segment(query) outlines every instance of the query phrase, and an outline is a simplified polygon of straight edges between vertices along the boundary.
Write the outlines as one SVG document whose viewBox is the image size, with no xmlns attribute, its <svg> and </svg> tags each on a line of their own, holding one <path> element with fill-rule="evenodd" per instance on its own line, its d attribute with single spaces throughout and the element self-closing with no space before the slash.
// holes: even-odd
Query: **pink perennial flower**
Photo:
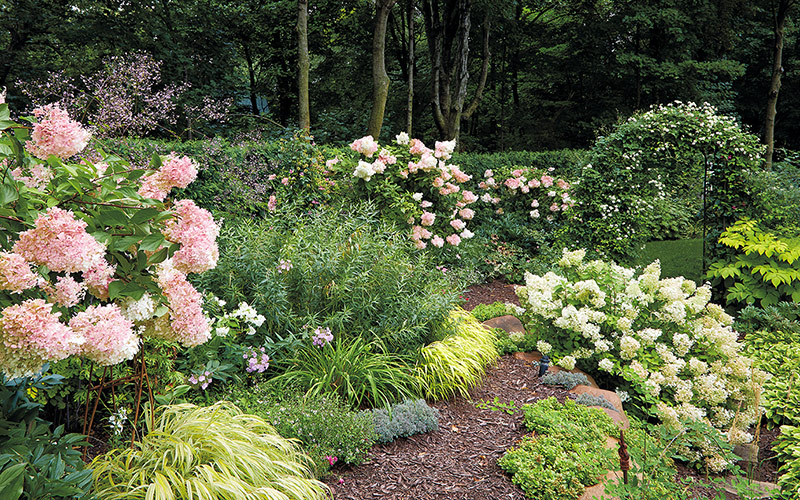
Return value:
<svg viewBox="0 0 800 500">
<path fill-rule="evenodd" d="M 0 370 L 10 378 L 35 375 L 45 363 L 63 359 L 78 352 L 83 339 L 77 335 L 66 325 L 59 321 L 59 313 L 52 313 L 52 305 L 41 299 L 31 299 L 5 308 L 0 319 Z"/>
<path fill-rule="evenodd" d="M 219 234 L 219 229 L 210 212 L 197 206 L 192 200 L 180 200 L 173 205 L 177 218 L 168 221 L 163 232 L 165 237 L 171 242 L 180 244 L 181 248 L 173 256 L 174 267 L 183 273 L 200 273 L 215 267 L 219 257 L 219 253 L 216 239 Z"/>
<path fill-rule="evenodd" d="M 464 190 L 462 194 L 462 201 L 466 204 L 470 204 L 476 202 L 478 199 L 477 195 L 470 191 L 469 191 Z"/>
<path fill-rule="evenodd" d="M 463 230 L 466 226 L 465 222 L 459 219 L 455 219 L 451 221 L 450 220 L 450 224 L 455 230 L 459 231 Z"/>
<path fill-rule="evenodd" d="M 202 297 L 188 281 L 185 274 L 175 268 L 171 260 L 168 260 L 158 266 L 157 273 L 157 282 L 167 300 L 170 311 L 170 329 L 166 330 L 156 329 L 156 334 L 179 342 L 188 347 L 194 347 L 207 341 L 210 337 L 211 330 L 207 319 L 202 312 Z"/>
<path fill-rule="evenodd" d="M 36 285 L 37 279 L 36 275 L 32 272 L 28 263 L 22 256 L 16 253 L 6 252 L 0 252 L 0 289 L 19 293 Z"/>
<path fill-rule="evenodd" d="M 26 142 L 26 149 L 33 155 L 41 159 L 47 159 L 51 154 L 60 158 L 65 159 L 80 153 L 87 145 L 91 134 L 77 122 L 70 119 L 68 113 L 55 106 L 48 106 L 37 108 L 32 112 L 39 121 L 34 125 L 30 140 Z"/>
<path fill-rule="evenodd" d="M 28 175 L 19 167 L 12 170 L 11 173 L 14 179 L 20 181 L 27 187 L 31 189 L 36 189 L 40 190 L 44 189 L 53 177 L 53 172 L 49 165 L 35 164 L 30 166 Z"/>
<path fill-rule="evenodd" d="M 444 244 L 444 241 L 440 236 L 436 235 L 431 239 L 431 244 L 439 248 L 442 248 Z"/>
<path fill-rule="evenodd" d="M 457 246 L 461 243 L 461 238 L 456 234 L 452 234 L 446 238 L 447 243 L 448 243 L 453 246 Z"/>
<path fill-rule="evenodd" d="M 86 232 L 86 222 L 75 218 L 71 211 L 63 210 L 57 207 L 52 207 L 38 217 L 35 222 L 35 227 L 20 234 L 19 240 L 14 244 L 13 251 L 19 254 L 29 262 L 46 265 L 51 271 L 62 272 L 77 272 L 86 271 L 98 265 L 105 255 L 105 247 Z"/>
<path fill-rule="evenodd" d="M 268 202 L 267 207 L 270 212 L 274 212 L 277 208 L 277 200 L 275 195 L 271 195 L 268 200 Z"/>
<path fill-rule="evenodd" d="M 85 289 L 84 284 L 77 281 L 69 275 L 64 277 L 58 277 L 54 288 L 48 292 L 50 296 L 50 301 L 66 307 L 71 307 L 77 305 L 83 298 L 85 294 Z"/>
<path fill-rule="evenodd" d="M 426 153 L 430 154 L 431 150 L 425 146 L 421 140 L 417 139 L 411 139 L 409 143 L 409 152 L 413 155 L 422 155 Z"/>
<path fill-rule="evenodd" d="M 456 144 L 455 139 L 450 141 L 437 141 L 435 144 L 435 156 L 446 160 L 450 158 L 455 148 Z"/>
<path fill-rule="evenodd" d="M 468 208 L 464 208 L 459 211 L 459 215 L 462 219 L 466 220 L 470 220 L 474 217 L 475 213 L 472 209 Z"/>
<path fill-rule="evenodd" d="M 112 281 L 116 270 L 116 266 L 109 265 L 105 259 L 101 259 L 97 264 L 82 273 L 84 283 L 90 293 L 101 300 L 106 300 L 109 298 L 108 287 Z"/>
<path fill-rule="evenodd" d="M 436 214 L 431 212 L 423 211 L 423 213 L 421 217 L 421 224 L 424 226 L 432 226 L 435 220 Z"/>
<path fill-rule="evenodd" d="M 133 358 L 139 350 L 140 344 L 139 338 L 135 335 L 132 322 L 124 316 L 118 306 L 112 304 L 101 306 L 89 306 L 86 310 L 75 315 L 70 321 L 69 326 L 79 335 L 85 339 L 82 348 L 82 355 L 102 366 L 113 365 Z"/>
<path fill-rule="evenodd" d="M 138 192 L 142 197 L 155 199 L 159 201 L 163 201 L 169 193 L 173 187 L 184 188 L 194 181 L 197 175 L 197 166 L 191 159 L 185 156 L 179 157 L 173 152 L 167 157 L 163 159 L 163 163 L 160 169 L 154 173 L 147 176 L 143 179 L 142 184 Z"/>
</svg>

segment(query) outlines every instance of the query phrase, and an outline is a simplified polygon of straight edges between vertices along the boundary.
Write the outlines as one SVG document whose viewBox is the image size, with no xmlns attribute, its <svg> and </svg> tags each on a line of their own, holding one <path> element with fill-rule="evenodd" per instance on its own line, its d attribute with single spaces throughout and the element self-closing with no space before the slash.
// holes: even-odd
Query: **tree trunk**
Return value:
<svg viewBox="0 0 800 500">
<path fill-rule="evenodd" d="M 414 0 L 408 0 L 407 5 L 408 27 L 408 76 L 407 118 L 406 131 L 410 137 L 412 134 L 413 109 L 414 93 L 415 47 L 414 16 Z"/>
<path fill-rule="evenodd" d="M 372 106 L 367 131 L 368 135 L 372 135 L 376 140 L 379 138 L 384 116 L 390 81 L 385 66 L 385 42 L 388 17 L 397 0 L 377 0 L 376 5 L 376 13 L 374 27 L 372 50 L 372 63 L 373 93 Z"/>
<path fill-rule="evenodd" d="M 247 66 L 249 81 L 249 95 L 252 114 L 256 116 L 261 115 L 258 108 L 257 97 L 255 90 L 256 81 L 255 76 L 255 70 L 249 46 L 245 43 L 242 43 L 243 49 Z"/>
<path fill-rule="evenodd" d="M 308 0 L 298 0 L 298 20 L 297 24 L 298 40 L 298 103 L 299 107 L 298 116 L 298 124 L 300 128 L 304 130 L 306 134 L 310 134 L 309 86 L 309 65 L 307 19 L 308 17 Z"/>
<path fill-rule="evenodd" d="M 767 103 L 765 126 L 765 141 L 767 148 L 765 156 L 767 169 L 771 169 L 773 161 L 774 147 L 774 135 L 775 119 L 777 112 L 777 101 L 779 92 L 781 85 L 781 77 L 783 72 L 782 63 L 782 54 L 784 42 L 784 31 L 787 12 L 795 0 L 779 0 L 777 11 L 774 15 L 774 28 L 773 67 L 771 80 Z"/>
</svg>

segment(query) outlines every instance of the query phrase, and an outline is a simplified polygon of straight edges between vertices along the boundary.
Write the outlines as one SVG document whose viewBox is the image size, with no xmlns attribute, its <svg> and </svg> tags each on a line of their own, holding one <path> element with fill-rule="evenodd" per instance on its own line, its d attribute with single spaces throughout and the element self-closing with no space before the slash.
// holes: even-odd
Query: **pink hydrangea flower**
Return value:
<svg viewBox="0 0 800 500">
<path fill-rule="evenodd" d="M 562 189 L 568 189 L 570 186 L 568 182 L 562 179 L 558 179 L 557 182 L 557 186 Z"/>
<path fill-rule="evenodd" d="M 35 375 L 45 363 L 57 361 L 77 353 L 82 342 L 82 338 L 76 335 L 70 328 L 59 321 L 60 313 L 53 313 L 52 305 L 41 299 L 31 299 L 5 308 L 0 319 L 0 369 L 10 378 Z"/>
<path fill-rule="evenodd" d="M 364 155 L 368 157 L 372 157 L 374 153 L 378 151 L 378 144 L 371 135 L 369 135 L 356 140 L 350 145 L 351 149 Z"/>
<path fill-rule="evenodd" d="M 447 243 L 448 243 L 453 246 L 457 246 L 461 243 L 461 238 L 456 234 L 452 234 L 446 238 Z"/>
<path fill-rule="evenodd" d="M 20 234 L 19 240 L 14 244 L 13 251 L 19 254 L 29 262 L 47 265 L 51 271 L 62 272 L 79 272 L 86 271 L 98 264 L 104 258 L 106 248 L 86 232 L 86 222 L 75 218 L 71 211 L 63 210 L 57 207 L 52 207 L 38 217 L 35 222 L 35 227 Z"/>
<path fill-rule="evenodd" d="M 452 176 L 454 177 L 457 182 L 462 183 L 466 182 L 472 179 L 472 176 L 467 174 L 462 171 L 456 166 L 452 166 L 451 169 Z"/>
<path fill-rule="evenodd" d="M 433 225 L 436 216 L 435 213 L 424 211 L 421 217 L 421 224 L 424 226 L 429 226 Z"/>
<path fill-rule="evenodd" d="M 331 168 L 335 165 L 340 162 L 340 158 L 339 160 L 338 157 L 336 157 L 326 161 L 326 168 L 330 169 Z"/>
<path fill-rule="evenodd" d="M 522 169 L 514 169 L 516 170 L 512 171 L 512 175 L 513 177 L 518 178 L 522 176 L 524 172 Z"/>
<path fill-rule="evenodd" d="M 428 152 L 425 152 L 419 160 L 418 165 L 420 169 L 427 172 L 432 170 L 437 167 L 438 163 L 435 157 Z"/>
<path fill-rule="evenodd" d="M 477 201 L 479 197 L 472 192 L 470 191 L 464 191 L 462 194 L 462 201 L 467 204 L 471 204 Z"/>
<path fill-rule="evenodd" d="M 444 179 L 441 177 L 436 177 L 432 182 L 432 184 L 433 186 L 438 188 L 444 186 Z"/>
<path fill-rule="evenodd" d="M 455 219 L 451 221 L 450 220 L 450 224 L 455 230 L 459 231 L 463 230 L 466 226 L 465 222 L 459 219 Z"/>
<path fill-rule="evenodd" d="M 392 155 L 390 151 L 384 148 L 380 150 L 379 156 L 379 160 L 386 165 L 390 165 L 395 164 L 397 160 L 396 156 Z"/>
<path fill-rule="evenodd" d="M 89 306 L 86 310 L 75 315 L 70 321 L 69 326 L 79 335 L 85 339 L 82 349 L 82 355 L 101 366 L 114 365 L 133 358 L 139 350 L 140 342 L 133 329 L 133 323 L 123 315 L 118 306 L 111 304 L 102 306 Z"/>
<path fill-rule="evenodd" d="M 411 139 L 409 143 L 409 152 L 413 155 L 422 155 L 426 153 L 430 154 L 431 150 L 425 146 L 421 140 L 417 139 Z"/>
<path fill-rule="evenodd" d="M 32 272 L 28 263 L 21 255 L 9 252 L 0 252 L 0 289 L 19 293 L 36 285 L 37 281 L 37 276 Z"/>
<path fill-rule="evenodd" d="M 83 278 L 83 282 L 89 292 L 94 296 L 102 300 L 106 300 L 109 298 L 108 287 L 113 280 L 116 269 L 116 267 L 108 264 L 105 259 L 101 259 L 98 263 L 82 273 Z"/>
<path fill-rule="evenodd" d="M 555 203 L 553 203 L 550 207 L 550 211 L 555 212 L 559 210 L 559 205 Z"/>
<path fill-rule="evenodd" d="M 553 184 L 553 179 L 551 176 L 547 175 L 543 175 L 541 178 L 541 182 L 544 187 L 551 187 Z"/>
<path fill-rule="evenodd" d="M 439 248 L 442 248 L 444 244 L 444 241 L 440 236 L 436 235 L 431 239 L 431 244 Z"/>
<path fill-rule="evenodd" d="M 188 281 L 185 274 L 176 269 L 170 259 L 157 266 L 157 282 L 167 300 L 170 311 L 170 330 L 156 330 L 156 334 L 171 340 L 175 340 L 188 347 L 194 347 L 207 341 L 210 337 L 211 330 L 207 319 L 202 312 L 202 297 Z"/>
<path fill-rule="evenodd" d="M 39 164 L 30 165 L 29 174 L 31 175 L 26 175 L 19 166 L 11 171 L 11 175 L 17 180 L 21 182 L 28 188 L 40 190 L 44 189 L 53 177 L 53 172 L 49 165 Z"/>
<path fill-rule="evenodd" d="M 541 184 L 541 182 L 537 179 L 532 179 L 528 181 L 528 187 L 531 188 L 538 188 Z"/>
<path fill-rule="evenodd" d="M 512 177 L 505 180 L 504 184 L 509 188 L 513 190 L 519 188 L 520 184 L 520 183 L 519 179 L 515 178 Z"/>
<path fill-rule="evenodd" d="M 539 201 L 536 199 L 532 200 L 530 207 L 535 208 L 539 207 Z"/>
<path fill-rule="evenodd" d="M 271 195 L 269 198 L 268 202 L 267 207 L 270 212 L 274 212 L 277 208 L 277 200 L 275 195 Z"/>
<path fill-rule="evenodd" d="M 197 168 L 193 160 L 185 156 L 179 157 L 173 152 L 167 157 L 163 159 L 163 163 L 160 169 L 154 173 L 145 177 L 138 192 L 142 197 L 155 199 L 159 201 L 163 201 L 169 193 L 173 187 L 184 188 L 196 179 L 197 173 Z"/>
<path fill-rule="evenodd" d="M 471 220 L 474 216 L 475 213 L 472 209 L 468 208 L 464 208 L 459 211 L 459 216 L 463 219 L 467 220 Z"/>
<path fill-rule="evenodd" d="M 71 307 L 77 305 L 83 298 L 85 294 L 85 287 L 83 283 L 78 282 L 70 276 L 58 277 L 55 285 L 50 294 L 51 301 L 56 303 L 65 307 Z"/>
<path fill-rule="evenodd" d="M 192 200 L 181 200 L 175 203 L 174 208 L 176 219 L 172 219 L 167 222 L 163 231 L 164 236 L 173 243 L 178 243 L 182 246 L 173 256 L 174 267 L 183 273 L 200 273 L 215 267 L 219 256 L 216 239 L 219 234 L 219 229 L 210 212 L 197 206 Z"/>
<path fill-rule="evenodd" d="M 450 141 L 437 141 L 435 144 L 435 156 L 446 160 L 450 158 L 453 152 L 456 145 L 455 139 Z"/>
<path fill-rule="evenodd" d="M 34 125 L 30 140 L 26 142 L 26 149 L 33 155 L 41 159 L 47 159 L 49 155 L 54 155 L 60 158 L 65 159 L 75 155 L 82 151 L 88 143 L 91 134 L 77 122 L 70 119 L 68 113 L 55 106 L 50 105 L 37 108 L 32 112 L 39 121 Z"/>
</svg>

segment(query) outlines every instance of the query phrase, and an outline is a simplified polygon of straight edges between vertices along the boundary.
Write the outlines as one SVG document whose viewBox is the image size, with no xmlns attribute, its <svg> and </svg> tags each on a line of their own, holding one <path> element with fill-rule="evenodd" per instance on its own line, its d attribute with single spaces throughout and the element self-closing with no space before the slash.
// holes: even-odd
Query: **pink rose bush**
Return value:
<svg viewBox="0 0 800 500">
<path fill-rule="evenodd" d="M 361 190 L 366 197 L 377 200 L 386 213 L 409 226 L 411 238 L 416 248 L 425 249 L 430 244 L 440 249 L 447 244 L 457 246 L 464 240 L 472 237 L 473 233 L 467 229 L 467 221 L 471 220 L 475 213 L 468 205 L 475 203 L 480 199 L 466 185 L 473 178 L 463 172 L 458 166 L 448 163 L 456 146 L 455 141 L 436 142 L 434 149 L 428 148 L 421 140 L 409 138 L 407 133 L 400 133 L 393 144 L 381 146 L 370 135 L 356 140 L 349 147 L 361 156 L 349 161 L 343 160 L 336 166 L 346 172 L 348 168 L 357 190 Z"/>
<path fill-rule="evenodd" d="M 34 375 L 47 363 L 78 355 L 103 366 L 114 365 L 133 358 L 141 348 L 143 335 L 165 338 L 191 347 L 203 343 L 210 337 L 209 321 L 203 312 L 201 296 L 186 278 L 189 273 L 200 273 L 215 267 L 219 254 L 216 241 L 220 229 L 210 213 L 189 200 L 171 201 L 166 199 L 172 188 L 184 188 L 195 179 L 198 169 L 191 159 L 174 154 L 154 159 L 149 168 L 131 167 L 125 160 L 101 152 L 103 162 L 75 159 L 87 145 L 91 134 L 56 106 L 35 109 L 29 130 L 16 124 L 0 131 L 0 168 L 5 169 L 2 207 L 6 215 L 0 222 L 0 372 L 11 378 Z M 6 104 L 0 103 L 0 122 L 12 123 Z M 22 161 L 8 151 L 25 151 Z"/>
</svg>

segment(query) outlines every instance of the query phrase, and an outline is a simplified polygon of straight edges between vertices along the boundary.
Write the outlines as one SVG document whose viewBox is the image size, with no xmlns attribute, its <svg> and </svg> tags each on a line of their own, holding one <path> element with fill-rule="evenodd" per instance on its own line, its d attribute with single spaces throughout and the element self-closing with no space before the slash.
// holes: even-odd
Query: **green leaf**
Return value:
<svg viewBox="0 0 800 500">
<path fill-rule="evenodd" d="M 149 264 L 155 264 L 163 262 L 168 256 L 168 248 L 163 248 L 151 256 L 148 260 Z"/>
<path fill-rule="evenodd" d="M 150 251 L 150 252 L 158 250 L 165 240 L 164 236 L 160 233 L 154 233 L 144 238 L 139 245 L 139 249 L 145 251 Z"/>
<path fill-rule="evenodd" d="M 124 236 L 126 237 L 121 237 L 112 242 L 109 246 L 109 250 L 114 251 L 124 251 L 128 250 L 131 246 L 136 244 L 141 238 L 137 236 Z"/>
<path fill-rule="evenodd" d="M 0 188 L 0 206 L 6 206 L 15 201 L 20 197 L 16 189 L 12 185 L 8 184 L 3 184 Z"/>
<path fill-rule="evenodd" d="M 137 211 L 130 219 L 133 224 L 141 224 L 159 215 L 160 211 L 154 208 L 146 208 Z"/>
<path fill-rule="evenodd" d="M 0 473 L 0 498 L 7 500 L 17 500 L 23 495 L 24 473 L 26 466 L 23 462 L 12 466 Z"/>
</svg>

